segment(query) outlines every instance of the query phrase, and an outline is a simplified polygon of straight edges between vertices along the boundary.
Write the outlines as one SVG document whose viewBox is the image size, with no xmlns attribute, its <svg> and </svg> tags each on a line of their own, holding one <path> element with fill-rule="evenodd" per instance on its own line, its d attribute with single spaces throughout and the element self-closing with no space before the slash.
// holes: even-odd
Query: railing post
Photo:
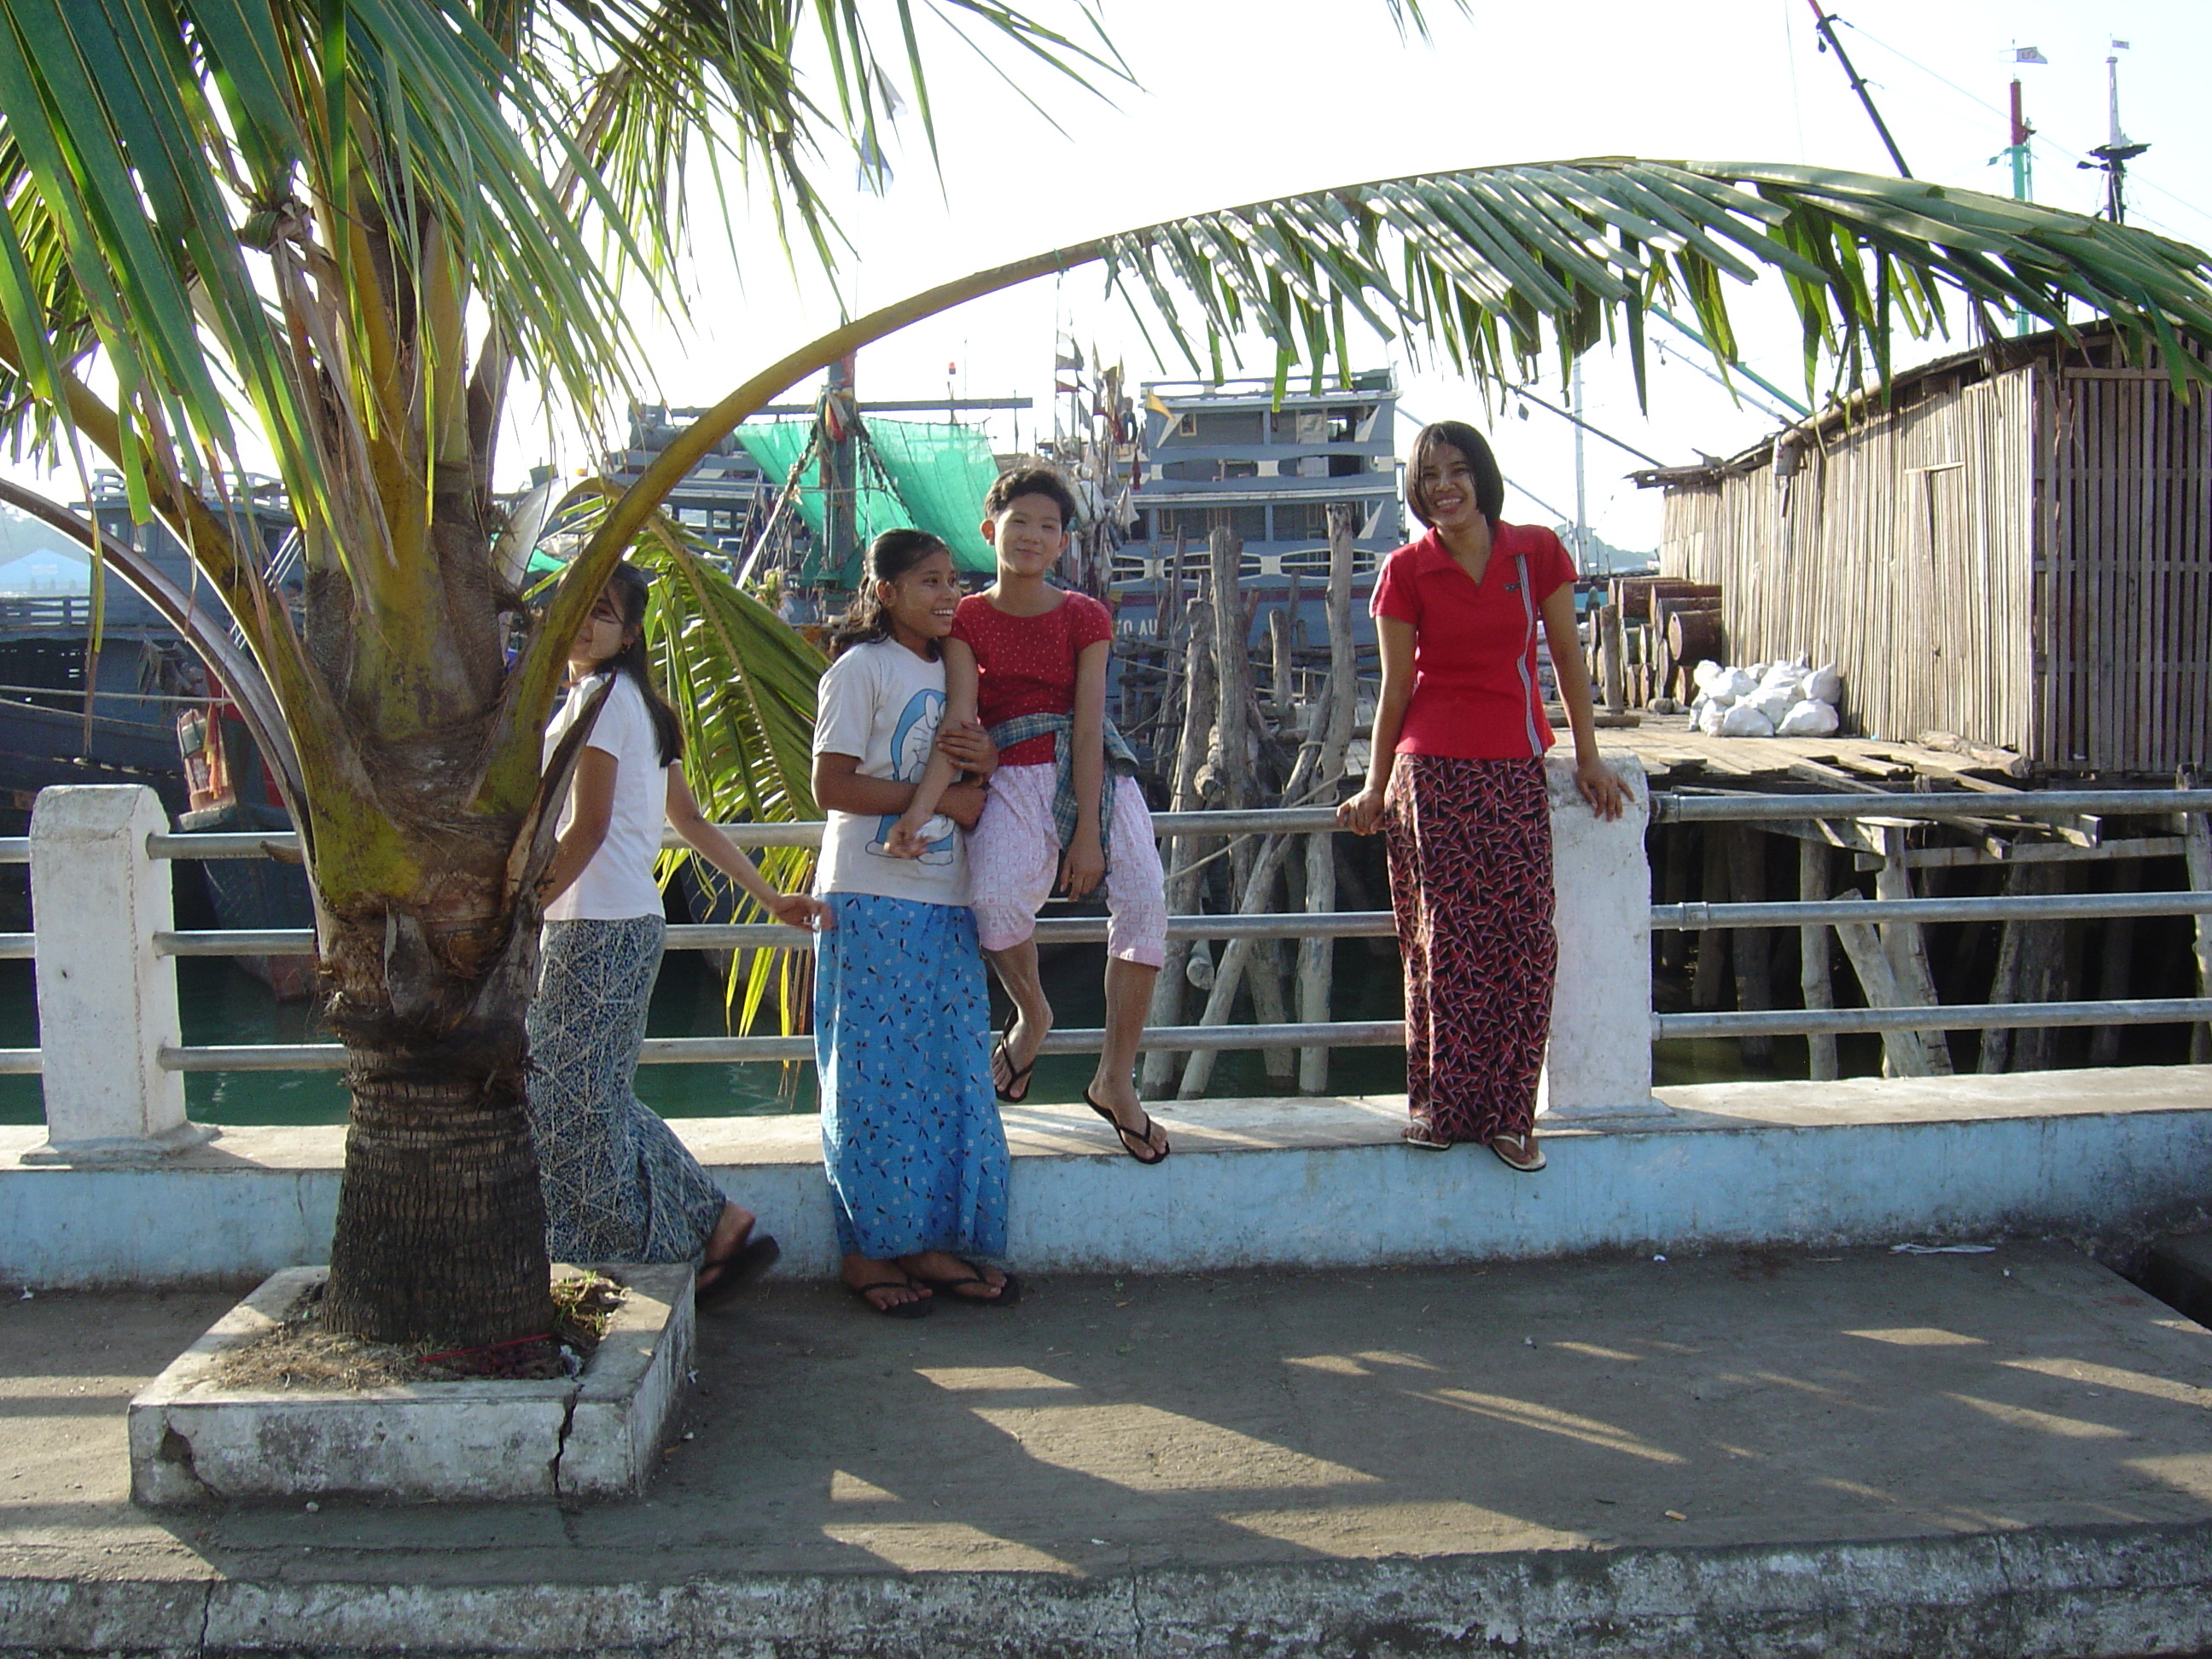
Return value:
<svg viewBox="0 0 2212 1659">
<path fill-rule="evenodd" d="M 1651 1111 L 1651 987 L 1650 933 L 1650 882 L 1644 841 L 1650 806 L 1648 784 L 1641 763 L 1632 753 L 1607 753 L 1605 757 L 1632 790 L 1632 799 L 1618 821 L 1599 819 L 1578 794 L 1571 756 L 1547 758 L 1547 780 L 1552 805 L 1558 967 L 1548 1049 L 1538 1093 L 1539 1114 L 1561 1118 Z"/>
<path fill-rule="evenodd" d="M 47 1144 L 26 1155 L 29 1163 L 80 1163 L 144 1161 L 205 1141 L 216 1132 L 188 1121 L 182 1077 L 160 1066 L 160 1050 L 181 1042 L 173 965 L 155 951 L 153 935 L 173 927 L 171 873 L 147 853 L 147 836 L 169 827 L 157 795 L 143 786 L 61 786 L 40 793 L 31 821 L 31 885 L 36 939 L 36 981 Z"/>
</svg>

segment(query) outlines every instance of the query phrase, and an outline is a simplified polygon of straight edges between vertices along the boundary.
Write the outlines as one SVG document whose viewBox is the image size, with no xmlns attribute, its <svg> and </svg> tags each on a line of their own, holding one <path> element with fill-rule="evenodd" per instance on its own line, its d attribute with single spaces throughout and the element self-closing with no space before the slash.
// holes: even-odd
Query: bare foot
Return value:
<svg viewBox="0 0 2212 1659">
<path fill-rule="evenodd" d="M 844 1256 L 840 1273 L 843 1283 L 880 1313 L 913 1303 L 927 1301 L 933 1294 L 927 1287 L 915 1285 L 896 1262 L 874 1260 L 856 1255 Z"/>
<path fill-rule="evenodd" d="M 703 1263 L 696 1279 L 696 1288 L 703 1289 L 714 1283 L 750 1237 L 757 1219 L 753 1213 L 732 1202 L 727 1202 L 706 1243 Z"/>
<path fill-rule="evenodd" d="M 999 1268 L 971 1262 L 945 1250 L 930 1250 L 896 1259 L 896 1266 L 923 1285 L 940 1286 L 946 1294 L 957 1299 L 986 1302 L 995 1301 L 1007 1282 L 1007 1275 Z"/>
<path fill-rule="evenodd" d="M 1018 1004 L 1016 1019 L 994 1047 L 992 1054 L 993 1084 L 1002 1097 L 1016 1104 L 1026 1100 L 1030 1085 L 1030 1073 L 1045 1036 L 1053 1030 L 1053 1017 L 1048 1005 L 1041 1005 L 1040 1011 L 1033 1012 Z"/>
<path fill-rule="evenodd" d="M 1166 1132 L 1148 1115 L 1132 1078 L 1095 1076 L 1085 1096 L 1095 1109 L 1109 1112 L 1115 1127 L 1130 1144 L 1150 1146 L 1155 1157 L 1148 1162 L 1164 1157 L 1170 1149 Z"/>
</svg>

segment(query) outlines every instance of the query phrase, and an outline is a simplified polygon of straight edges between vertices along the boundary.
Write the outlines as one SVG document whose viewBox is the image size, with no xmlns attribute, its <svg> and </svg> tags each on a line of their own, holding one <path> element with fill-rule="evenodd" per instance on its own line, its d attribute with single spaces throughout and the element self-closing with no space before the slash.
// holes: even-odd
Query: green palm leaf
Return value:
<svg viewBox="0 0 2212 1659">
<path fill-rule="evenodd" d="M 2212 289 L 2201 252 L 2156 234 L 2042 206 L 1905 179 L 1774 164 L 1715 164 L 1608 159 L 1477 168 L 1359 185 L 1167 222 L 1056 254 L 1062 266 L 1088 254 L 1104 263 L 1109 282 L 1144 314 L 1165 317 L 1178 340 L 1196 322 L 1209 364 L 1237 334 L 1255 332 L 1319 375 L 1325 364 L 1316 344 L 1347 305 L 1386 334 L 1425 338 L 1459 372 L 1496 377 L 1510 368 L 1492 343 L 1502 324 L 1517 370 L 1527 374 L 1543 355 L 1543 335 L 1566 356 L 1588 348 L 1601 316 L 1613 317 L 1643 384 L 1643 327 L 1650 309 L 1685 302 L 1723 358 L 1734 356 L 1728 287 L 1774 270 L 1787 277 L 1805 340 L 1809 390 L 1823 362 L 1834 366 L 1833 392 L 1861 381 L 1868 359 L 1885 366 L 1895 321 L 1918 337 L 1948 328 L 1946 301 L 2031 313 L 2064 329 L 2071 304 L 2109 315 L 2139 350 L 2172 337 L 2212 344 Z M 2212 378 L 2191 353 L 2169 350 L 2166 362 L 2178 386 Z"/>
</svg>

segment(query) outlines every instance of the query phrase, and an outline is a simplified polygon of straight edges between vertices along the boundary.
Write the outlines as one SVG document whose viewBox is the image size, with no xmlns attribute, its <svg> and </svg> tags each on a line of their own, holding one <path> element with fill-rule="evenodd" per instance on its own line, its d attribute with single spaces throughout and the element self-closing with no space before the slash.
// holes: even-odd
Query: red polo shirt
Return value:
<svg viewBox="0 0 2212 1659">
<path fill-rule="evenodd" d="M 1060 603 L 1042 614 L 1027 617 L 1004 612 L 981 592 L 963 598 L 957 607 L 951 636 L 969 645 L 978 667 L 978 717 L 986 728 L 1030 714 L 1073 714 L 1079 656 L 1088 646 L 1113 638 L 1113 618 L 1103 605 L 1081 592 L 1069 590 Z M 1015 744 L 1000 753 L 1000 765 L 1053 765 L 1056 753 L 1054 737 L 1048 735 Z"/>
<path fill-rule="evenodd" d="M 1575 577 L 1571 560 L 1552 530 L 1499 523 L 1495 526 L 1492 553 L 1479 586 L 1452 557 L 1435 530 L 1387 556 L 1372 600 L 1372 613 L 1412 623 L 1415 630 L 1415 684 L 1395 753 L 1481 759 L 1540 756 L 1553 742 L 1537 682 L 1536 655 L 1542 601 Z"/>
</svg>

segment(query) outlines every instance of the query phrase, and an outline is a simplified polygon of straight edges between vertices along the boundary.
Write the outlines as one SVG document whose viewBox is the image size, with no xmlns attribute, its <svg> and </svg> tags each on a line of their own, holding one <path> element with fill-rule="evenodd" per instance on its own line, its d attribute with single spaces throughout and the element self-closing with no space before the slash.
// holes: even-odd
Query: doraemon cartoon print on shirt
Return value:
<svg viewBox="0 0 2212 1659">
<path fill-rule="evenodd" d="M 948 700 L 941 690 L 921 690 L 914 692 L 895 722 L 890 744 L 891 777 L 900 782 L 918 782 L 925 771 Z M 957 825 L 941 812 L 932 817 L 923 827 L 924 848 L 919 861 L 926 865 L 945 865 L 954 860 Z M 886 839 L 898 820 L 898 813 L 883 815 L 865 850 L 871 855 L 890 858 Z"/>
</svg>

